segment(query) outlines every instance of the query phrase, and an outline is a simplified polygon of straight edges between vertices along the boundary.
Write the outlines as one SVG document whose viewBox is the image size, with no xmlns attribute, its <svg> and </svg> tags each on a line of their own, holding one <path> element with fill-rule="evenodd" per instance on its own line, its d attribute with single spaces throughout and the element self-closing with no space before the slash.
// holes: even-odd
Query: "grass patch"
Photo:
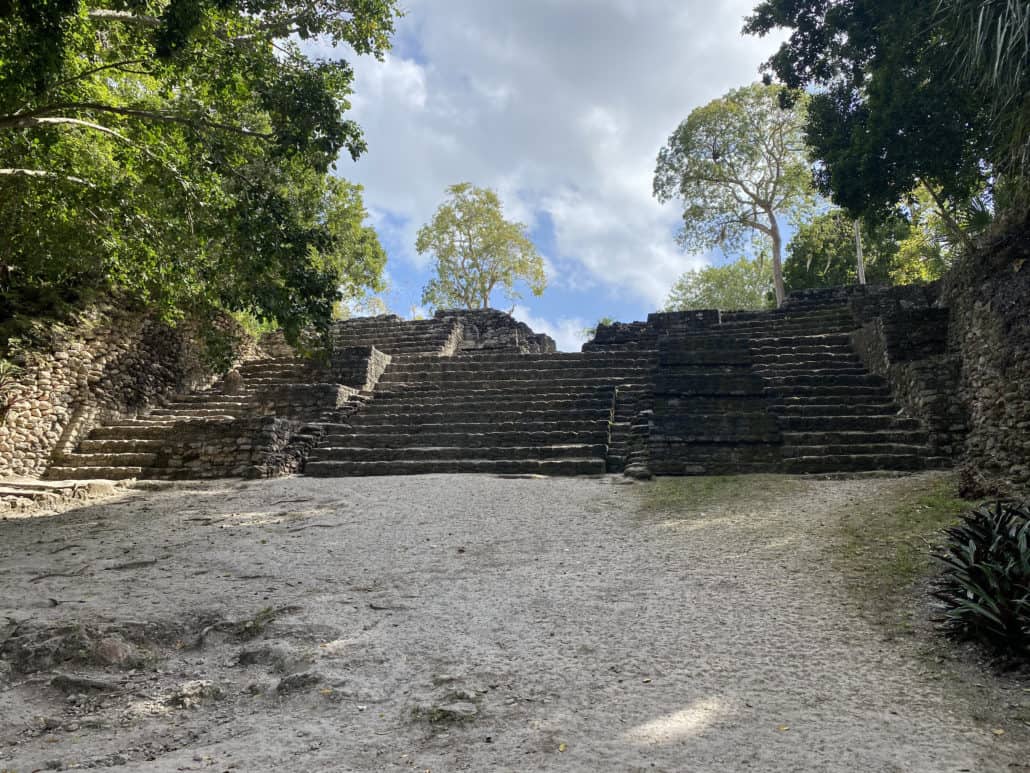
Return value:
<svg viewBox="0 0 1030 773">
<path fill-rule="evenodd" d="M 662 477 L 636 489 L 640 494 L 639 514 L 685 517 L 697 514 L 714 506 L 734 505 L 746 500 L 757 507 L 771 499 L 801 491 L 803 484 L 796 479 L 779 475 L 729 475 L 725 476 L 706 476 Z"/>
<path fill-rule="evenodd" d="M 955 524 L 959 515 L 972 507 L 971 503 L 957 497 L 955 479 L 951 476 L 912 479 L 910 486 L 891 491 L 890 498 L 858 502 L 842 516 L 832 562 L 845 576 L 853 596 L 864 614 L 898 633 L 911 631 L 912 586 L 932 575 L 937 565 L 931 554 L 943 541 L 942 529 Z"/>
</svg>

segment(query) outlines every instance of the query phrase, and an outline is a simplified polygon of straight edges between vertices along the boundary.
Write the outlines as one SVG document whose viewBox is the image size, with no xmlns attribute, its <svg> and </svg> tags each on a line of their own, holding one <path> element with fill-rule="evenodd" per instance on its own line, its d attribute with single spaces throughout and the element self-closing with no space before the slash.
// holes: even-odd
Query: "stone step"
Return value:
<svg viewBox="0 0 1030 773">
<path fill-rule="evenodd" d="M 251 410 L 259 403 L 255 395 L 234 396 L 232 400 L 226 400 L 222 395 L 216 394 L 205 395 L 198 394 L 186 396 L 193 399 L 184 399 L 179 397 L 163 405 L 156 406 L 150 411 L 169 409 L 221 409 L 229 411 L 238 410 Z"/>
<path fill-rule="evenodd" d="M 755 336 L 747 334 L 735 334 L 720 331 L 688 333 L 682 336 L 670 337 L 663 348 L 670 348 L 681 342 L 688 346 L 692 340 L 710 338 L 714 341 L 745 341 L 751 350 L 773 347 L 779 348 L 824 347 L 850 347 L 850 335 L 839 333 L 825 333 Z"/>
<path fill-rule="evenodd" d="M 658 354 L 653 349 L 643 352 L 636 351 L 628 353 L 619 351 L 615 352 L 602 351 L 580 352 L 557 352 L 544 355 L 531 353 L 523 354 L 511 352 L 489 352 L 461 353 L 452 357 L 406 356 L 400 362 L 409 365 L 415 365 L 420 363 L 453 362 L 457 363 L 472 362 L 497 362 L 528 363 L 544 361 L 549 363 L 588 362 L 621 362 L 642 363 L 653 362 Z"/>
<path fill-rule="evenodd" d="M 472 383 L 488 382 L 495 383 L 553 383 L 557 381 L 574 381 L 578 382 L 603 380 L 646 379 L 650 377 L 651 370 L 610 368 L 584 369 L 579 368 L 530 370 L 526 369 L 489 369 L 475 367 L 462 370 L 447 370 L 420 372 L 414 371 L 394 371 L 388 368 L 379 379 L 379 384 L 386 386 L 397 383 L 439 384 Z"/>
<path fill-rule="evenodd" d="M 340 386 L 339 382 L 321 380 L 297 381 L 295 377 L 287 381 L 261 376 L 244 379 L 244 387 L 248 395 L 256 390 L 271 387 L 299 386 L 304 387 L 322 386 L 323 387 L 333 387 Z"/>
<path fill-rule="evenodd" d="M 489 385 L 485 387 L 481 385 L 470 387 L 463 385 L 444 386 L 436 385 L 402 384 L 392 385 L 388 388 L 376 389 L 371 405 L 378 402 L 398 399 L 407 401 L 413 398 L 429 400 L 499 400 L 521 402 L 530 402 L 534 400 L 555 400 L 569 398 L 587 398 L 604 396 L 611 400 L 617 386 L 620 390 L 631 385 L 615 384 L 607 382 L 583 385 L 580 381 L 556 387 L 545 384 L 536 389 L 529 386 L 521 385 L 517 387 Z"/>
<path fill-rule="evenodd" d="M 481 381 L 450 384 L 429 383 L 425 384 L 417 384 L 398 382 L 389 384 L 388 394 L 407 393 L 417 390 L 426 395 L 446 396 L 458 400 L 475 395 L 486 397 L 495 395 L 502 399 L 506 398 L 516 403 L 533 400 L 537 394 L 545 393 L 550 395 L 571 394 L 591 395 L 596 388 L 606 388 L 613 394 L 616 386 L 623 385 L 608 379 L 573 379 L 543 382 L 534 382 L 530 380 L 500 383 L 491 381 Z M 636 382 L 624 382 L 628 385 L 643 385 Z"/>
<path fill-rule="evenodd" d="M 133 425 L 117 424 L 100 426 L 93 429 L 88 436 L 90 440 L 138 440 L 161 439 L 169 437 L 175 430 L 175 423 L 150 424 L 138 423 Z"/>
<path fill-rule="evenodd" d="M 511 407 L 510 402 L 493 399 L 469 399 L 458 402 L 446 398 L 435 400 L 421 394 L 412 394 L 409 399 L 375 400 L 362 410 L 361 415 L 370 416 L 381 414 L 424 414 L 447 413 L 459 408 L 462 412 L 491 411 Z M 532 410 L 556 412 L 587 410 L 611 410 L 611 396 L 583 397 L 574 395 L 556 399 L 536 399 L 527 404 Z"/>
<path fill-rule="evenodd" d="M 796 446 L 814 446 L 859 445 L 870 443 L 883 443 L 924 446 L 927 441 L 927 433 L 922 430 L 898 430 L 883 429 L 868 431 L 838 431 L 808 432 L 783 432 L 782 437 L 785 445 Z"/>
<path fill-rule="evenodd" d="M 805 359 L 821 358 L 826 356 L 849 357 L 855 357 L 855 352 L 849 344 L 835 344 L 831 345 L 819 344 L 807 344 L 797 345 L 781 343 L 771 343 L 767 341 L 754 346 L 750 349 L 753 360 L 759 362 L 768 357 L 775 358 L 779 357 L 805 355 Z"/>
<path fill-rule="evenodd" d="M 460 377 L 472 374 L 501 375 L 524 374 L 563 374 L 567 377 L 582 375 L 599 375 L 646 374 L 653 370 L 653 366 L 614 362 L 590 363 L 565 362 L 559 363 L 531 362 L 522 363 L 486 362 L 455 362 L 447 358 L 441 358 L 440 362 L 432 365 L 403 363 L 398 365 L 390 365 L 384 373 L 383 377 L 394 377 L 398 376 L 424 378 L 446 374 Z"/>
<path fill-rule="evenodd" d="M 389 449 L 425 446 L 477 448 L 482 447 L 518 447 L 525 446 L 536 447 L 560 445 L 604 445 L 608 437 L 607 427 L 594 428 L 586 431 L 565 430 L 560 431 L 491 431 L 490 427 L 479 426 L 477 432 L 450 432 L 443 428 L 433 430 L 424 426 L 409 433 L 342 433 L 338 431 L 324 436 L 319 447 L 356 447 Z"/>
<path fill-rule="evenodd" d="M 467 460 L 572 459 L 604 457 L 608 448 L 602 444 L 594 445 L 568 444 L 551 446 L 431 446 L 425 445 L 388 448 L 383 447 L 337 446 L 321 446 L 312 450 L 307 463 L 326 461 Z"/>
<path fill-rule="evenodd" d="M 142 467 L 85 467 L 57 465 L 52 465 L 47 471 L 47 477 L 56 480 L 78 479 L 89 480 L 103 479 L 116 480 L 123 480 L 141 477 L 144 471 Z"/>
<path fill-rule="evenodd" d="M 157 452 L 128 452 L 82 453 L 76 452 L 57 457 L 59 464 L 64 467 L 146 467 L 152 465 L 157 457 Z"/>
<path fill-rule="evenodd" d="M 764 377 L 770 377 L 800 375 L 867 375 L 871 372 L 860 362 L 856 360 L 852 362 L 840 361 L 822 362 L 818 361 L 794 362 L 756 363 L 753 366 L 754 371 Z"/>
<path fill-rule="evenodd" d="M 358 413 L 353 416 L 350 423 L 353 427 L 406 426 L 421 424 L 471 423 L 537 422 L 560 419 L 564 421 L 608 421 L 611 416 L 611 409 L 579 409 L 563 411 L 509 410 L 500 409 L 479 411 L 466 411 L 459 402 L 452 410 L 433 413 Z"/>
<path fill-rule="evenodd" d="M 775 404 L 768 407 L 771 413 L 786 416 L 883 415 L 898 415 L 899 409 L 896 404 L 887 401 L 879 397 L 869 397 L 837 396 L 838 403 L 822 399 L 817 403 L 805 401 L 795 402 L 788 404 Z"/>
<path fill-rule="evenodd" d="M 367 434 L 376 436 L 438 433 L 471 434 L 491 432 L 603 432 L 608 433 L 609 420 L 572 420 L 563 418 L 539 421 L 522 418 L 516 421 L 509 421 L 425 422 L 409 424 L 351 425 L 325 423 L 330 432 L 345 434 Z"/>
<path fill-rule="evenodd" d="M 236 416 L 254 411 L 254 406 L 238 407 L 230 410 L 214 407 L 209 407 L 202 403 L 179 407 L 169 407 L 152 409 L 147 416 L 156 418 L 161 417 L 204 418 L 215 416 Z"/>
<path fill-rule="evenodd" d="M 795 387 L 808 386 L 828 386 L 832 387 L 859 386 L 869 386 L 886 387 L 886 382 L 882 377 L 868 373 L 860 374 L 831 374 L 810 373 L 806 374 L 778 375 L 763 375 L 762 378 L 768 386 L 790 393 Z"/>
<path fill-rule="evenodd" d="M 815 398 L 834 395 L 877 396 L 890 400 L 890 390 L 885 385 L 844 385 L 840 386 L 828 385 L 808 385 L 783 384 L 779 386 L 766 386 L 766 394 L 788 397 L 804 397 Z M 819 402 L 816 398 L 812 401 Z"/>
<path fill-rule="evenodd" d="M 778 420 L 783 431 L 788 432 L 864 431 L 879 429 L 902 430 L 921 430 L 921 424 L 915 419 L 893 415 L 867 416 L 844 415 L 830 416 L 789 416 L 780 416 Z"/>
<path fill-rule="evenodd" d="M 849 351 L 833 354 L 797 354 L 793 353 L 775 354 L 751 354 L 751 360 L 757 368 L 780 367 L 819 368 L 842 366 L 862 366 L 860 359 L 853 351 Z"/>
<path fill-rule="evenodd" d="M 651 458 L 647 464 L 653 474 L 666 476 L 731 475 L 774 473 L 780 471 L 781 462 L 777 460 L 754 462 L 733 461 L 728 463 L 699 460 L 677 459 L 673 458 L 663 459 Z"/>
<path fill-rule="evenodd" d="M 783 468 L 785 472 L 796 474 L 807 474 L 880 470 L 921 470 L 948 466 L 948 460 L 938 457 L 932 457 L 920 454 L 869 454 L 821 455 L 784 459 Z"/>
<path fill-rule="evenodd" d="M 786 306 L 773 310 L 760 310 L 723 312 L 721 318 L 723 323 L 787 319 L 822 320 L 820 319 L 851 316 L 850 311 L 845 304 L 838 302 L 832 305 L 806 306 Z"/>
<path fill-rule="evenodd" d="M 865 456 L 914 456 L 921 457 L 929 454 L 928 448 L 922 444 L 900 444 L 883 442 L 804 445 L 793 445 L 785 442 L 782 448 L 784 458 L 831 456 L 835 457 L 860 455 Z"/>
<path fill-rule="evenodd" d="M 315 477 L 340 477 L 374 475 L 397 475 L 443 473 L 535 474 L 561 476 L 590 475 L 600 475 L 606 472 L 605 458 L 586 458 L 582 459 L 563 459 L 541 460 L 535 459 L 513 460 L 479 460 L 475 459 L 372 461 L 335 461 L 313 462 L 305 465 L 304 474 Z"/>
<path fill-rule="evenodd" d="M 114 439 L 84 439 L 78 446 L 77 453 L 88 454 L 133 453 L 154 453 L 160 450 L 165 444 L 164 439 L 128 439 L 119 437 Z"/>
</svg>

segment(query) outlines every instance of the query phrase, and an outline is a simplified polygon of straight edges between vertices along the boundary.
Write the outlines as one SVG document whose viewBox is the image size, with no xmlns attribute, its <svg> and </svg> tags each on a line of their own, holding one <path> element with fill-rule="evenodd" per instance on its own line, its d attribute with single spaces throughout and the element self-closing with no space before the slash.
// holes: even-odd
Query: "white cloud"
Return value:
<svg viewBox="0 0 1030 773">
<path fill-rule="evenodd" d="M 541 317 L 534 316 L 529 308 L 521 305 L 515 305 L 512 311 L 512 316 L 517 320 L 525 323 L 537 333 L 544 333 L 554 339 L 559 351 L 578 352 L 588 337 L 584 331 L 591 324 L 580 318 L 562 318 L 553 322 Z"/>
<path fill-rule="evenodd" d="M 650 193 L 656 151 L 692 109 L 756 77 L 758 64 L 772 52 L 777 41 L 741 37 L 740 27 L 754 0 L 593 0 L 529 0 L 503 4 L 469 0 L 450 0 L 445 7 L 428 0 L 408 0 L 401 30 L 419 49 L 402 58 L 403 49 L 380 62 L 367 58 L 354 59 L 356 77 L 352 116 L 365 129 L 370 151 L 355 165 L 341 163 L 341 174 L 364 184 L 366 201 L 391 244 L 399 245 L 390 257 L 423 268 L 427 262 L 414 254 L 414 234 L 440 203 L 448 185 L 465 180 L 499 190 L 508 217 L 531 225 L 544 213 L 555 223 L 555 243 L 546 250 L 560 286 L 585 288 L 658 305 L 679 273 L 705 262 L 702 256 L 685 256 L 673 240 L 680 213 L 675 206 L 659 206 Z"/>
</svg>

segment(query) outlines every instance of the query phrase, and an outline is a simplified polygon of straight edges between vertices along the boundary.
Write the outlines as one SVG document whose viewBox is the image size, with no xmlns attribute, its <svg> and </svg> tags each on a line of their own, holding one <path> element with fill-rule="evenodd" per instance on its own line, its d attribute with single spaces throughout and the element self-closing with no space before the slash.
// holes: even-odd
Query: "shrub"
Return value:
<svg viewBox="0 0 1030 773">
<path fill-rule="evenodd" d="M 1030 503 L 996 501 L 979 507 L 964 515 L 960 524 L 946 530 L 947 540 L 942 553 L 936 555 L 946 566 L 940 588 L 934 595 L 944 603 L 945 625 L 955 634 L 980 641 L 1005 652 L 1025 656 L 1030 655 Z"/>
</svg>

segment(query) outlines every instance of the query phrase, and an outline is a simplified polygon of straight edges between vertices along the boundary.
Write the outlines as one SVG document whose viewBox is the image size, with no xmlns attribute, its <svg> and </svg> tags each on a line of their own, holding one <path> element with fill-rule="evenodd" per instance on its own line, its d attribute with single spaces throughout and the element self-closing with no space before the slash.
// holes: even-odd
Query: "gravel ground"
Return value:
<svg viewBox="0 0 1030 773">
<path fill-rule="evenodd" d="M 648 513 L 640 504 L 647 485 L 615 479 L 534 479 L 440 475 L 369 479 L 295 479 L 187 484 L 140 490 L 57 514 L 0 521 L 0 771 L 119 767 L 136 771 L 537 771 L 1001 771 L 1030 770 L 1030 742 L 1022 721 L 1000 726 L 988 707 L 1027 691 L 982 673 L 975 688 L 950 685 L 912 641 L 892 639 L 856 614 L 842 579 L 827 568 L 825 553 L 839 515 L 863 497 L 890 498 L 914 479 L 799 481 L 781 487 L 756 478 L 754 496 L 668 514 Z"/>
</svg>

